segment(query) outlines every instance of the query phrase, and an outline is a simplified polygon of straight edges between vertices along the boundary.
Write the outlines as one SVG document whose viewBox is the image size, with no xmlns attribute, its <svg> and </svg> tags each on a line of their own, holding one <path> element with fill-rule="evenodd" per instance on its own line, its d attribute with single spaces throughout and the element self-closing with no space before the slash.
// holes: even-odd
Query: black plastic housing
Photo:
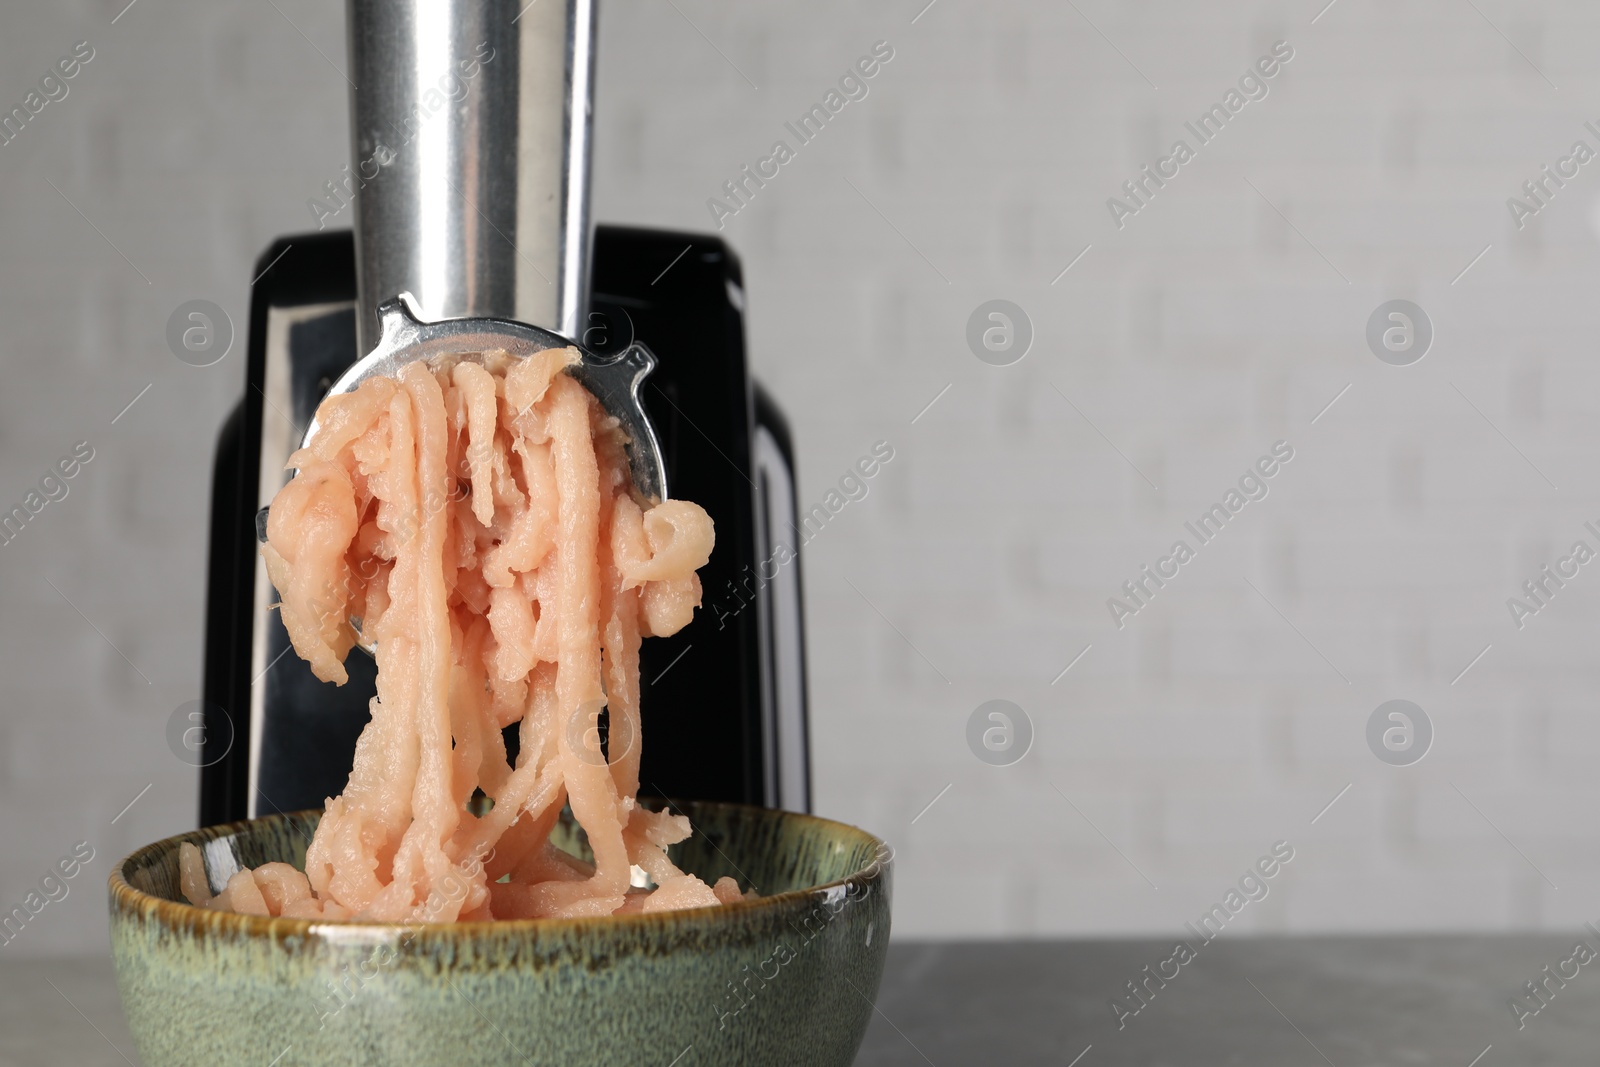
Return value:
<svg viewBox="0 0 1600 1067">
<path fill-rule="evenodd" d="M 792 475 L 793 453 L 781 413 L 753 384 L 745 360 L 742 276 L 737 258 L 715 237 L 601 225 L 594 236 L 591 308 L 581 341 L 595 351 L 618 351 L 636 337 L 650 347 L 660 362 L 644 388 L 645 403 L 664 450 L 670 493 L 706 507 L 716 525 L 716 548 L 701 574 L 705 606 L 679 635 L 645 641 L 640 659 L 644 733 L 642 792 L 652 795 L 761 804 L 774 802 L 770 698 L 773 654 L 764 641 L 751 580 L 771 541 L 757 546 L 758 477 L 752 461 L 752 435 L 760 425 L 775 440 Z M 302 428 L 332 379 L 356 358 L 354 335 L 355 267 L 349 231 L 283 237 L 262 254 L 252 296 L 245 392 L 219 436 L 213 488 L 204 691 L 208 719 L 200 793 L 201 825 L 317 806 L 342 790 L 373 691 L 374 664 L 358 651 L 347 659 L 351 680 L 342 688 L 318 681 L 292 652 L 275 613 L 266 621 L 264 666 L 253 657 L 257 551 L 255 516 L 264 496 L 261 484 L 262 418 L 289 418 Z M 274 310 L 328 304 L 330 310 L 288 328 L 288 411 L 265 405 L 269 320 Z M 260 735 L 254 803 L 250 794 L 251 738 Z M 261 686 L 262 723 L 252 724 L 252 690 Z M 748 600 L 752 610 L 711 609 Z M 808 799 L 808 781 L 789 794 Z M 785 505 L 794 512 L 791 476 Z"/>
</svg>

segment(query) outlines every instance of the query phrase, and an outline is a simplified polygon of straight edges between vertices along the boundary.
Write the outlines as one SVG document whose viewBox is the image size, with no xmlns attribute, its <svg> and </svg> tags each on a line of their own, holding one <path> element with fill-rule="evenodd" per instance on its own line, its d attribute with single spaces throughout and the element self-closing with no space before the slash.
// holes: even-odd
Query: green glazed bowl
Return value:
<svg viewBox="0 0 1600 1067">
<path fill-rule="evenodd" d="M 349 923 L 267 918 L 195 909 L 179 893 L 177 855 L 183 841 L 200 846 L 214 887 L 239 867 L 284 860 L 300 868 L 320 811 L 280 815 L 195 831 L 149 845 L 120 861 L 110 879 L 111 937 L 121 1000 L 143 1061 L 151 1067 L 303 1067 L 314 1065 L 426 1065 L 430 1067 L 524 1067 L 531 1065 L 810 1065 L 840 1067 L 851 1064 L 872 1014 L 890 934 L 890 849 L 876 838 L 850 826 L 816 817 L 735 805 L 687 802 L 674 808 L 689 816 L 696 833 L 671 851 L 675 863 L 709 882 L 728 874 L 763 894 L 759 900 L 669 913 L 577 919 L 405 924 Z M 569 822 L 563 846 L 582 849 Z"/>
</svg>

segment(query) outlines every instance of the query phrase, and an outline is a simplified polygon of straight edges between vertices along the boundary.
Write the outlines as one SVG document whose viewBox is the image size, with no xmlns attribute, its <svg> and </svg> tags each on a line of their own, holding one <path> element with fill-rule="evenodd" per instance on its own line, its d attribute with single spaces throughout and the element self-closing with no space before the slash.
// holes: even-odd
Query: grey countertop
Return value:
<svg viewBox="0 0 1600 1067">
<path fill-rule="evenodd" d="M 1172 954 L 1173 941 L 1040 942 L 895 945 L 878 1001 L 878 1013 L 857 1063 L 871 1067 L 1039 1064 L 1085 1067 L 1222 1067 L 1328 1067 L 1471 1067 L 1600 1064 L 1600 972 L 1598 959 L 1551 995 L 1547 1007 L 1518 1023 L 1507 1002 L 1527 983 L 1568 958 L 1580 934 L 1559 936 L 1228 939 L 1201 946 L 1195 960 L 1181 967 L 1138 1013 L 1119 1020 L 1108 1003 L 1149 965 L 1155 973 Z"/>
<path fill-rule="evenodd" d="M 1580 935 L 1559 936 L 1234 939 L 1205 945 L 1161 987 L 1151 978 L 1149 1003 L 1119 1021 L 1108 1002 L 1120 992 L 1131 1008 L 1126 982 L 1159 972 L 1174 948 L 1169 941 L 896 943 L 859 1064 L 865 1067 L 1046 1064 L 1056 1067 L 1261 1065 L 1265 1067 L 1419 1067 L 1592 1066 L 1600 1062 L 1600 973 L 1600 960 L 1582 968 L 1561 986 L 1550 980 L 1547 1006 L 1518 1022 L 1507 1003 L 1523 986 L 1569 958 Z M 139 1062 L 121 1015 L 109 958 L 73 960 L 0 960 L 0 1066 L 13 1067 L 116 1067 Z"/>
</svg>

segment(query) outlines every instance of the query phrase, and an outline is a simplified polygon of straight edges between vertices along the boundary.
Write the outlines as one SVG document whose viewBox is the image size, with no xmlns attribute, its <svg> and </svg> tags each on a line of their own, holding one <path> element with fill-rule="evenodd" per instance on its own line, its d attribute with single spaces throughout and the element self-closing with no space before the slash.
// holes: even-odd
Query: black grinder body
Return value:
<svg viewBox="0 0 1600 1067">
<path fill-rule="evenodd" d="M 693 621 L 676 636 L 645 640 L 641 651 L 642 791 L 648 795 L 739 802 L 805 812 L 811 805 L 793 450 L 787 427 L 777 408 L 752 380 L 745 359 L 742 274 L 736 257 L 715 237 L 600 225 L 593 239 L 590 305 L 579 341 L 600 354 L 619 352 L 635 339 L 644 342 L 660 361 L 641 394 L 663 450 L 671 495 L 703 505 L 716 525 L 716 547 L 701 575 L 704 603 Z M 356 269 L 351 233 L 333 231 L 282 238 L 263 253 L 251 303 L 246 389 L 220 434 L 214 474 L 204 673 L 205 738 L 201 754 L 201 826 L 318 806 L 343 790 L 374 691 L 375 663 L 358 650 L 347 658 L 349 681 L 341 687 L 319 681 L 291 649 L 258 554 L 256 515 L 288 477 L 282 468 L 329 386 L 356 358 Z"/>
</svg>

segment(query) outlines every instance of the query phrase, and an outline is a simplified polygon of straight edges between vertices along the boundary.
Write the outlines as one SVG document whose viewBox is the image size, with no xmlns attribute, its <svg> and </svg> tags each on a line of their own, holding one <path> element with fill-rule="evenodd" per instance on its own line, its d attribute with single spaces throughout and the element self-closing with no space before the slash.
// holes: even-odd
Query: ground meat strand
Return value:
<svg viewBox="0 0 1600 1067">
<path fill-rule="evenodd" d="M 368 379 L 353 393 L 329 398 L 318 411 L 319 435 L 289 460 L 297 475 L 274 497 L 263 553 L 292 645 L 324 682 L 345 683 L 344 659 L 356 640 L 351 618 L 377 643 L 378 688 L 344 793 L 329 800 L 301 871 L 281 862 L 229 873 L 214 897 L 197 847 L 180 849 L 180 887 L 191 903 L 215 909 L 304 918 L 397 921 L 579 916 L 716 905 L 745 897 L 730 878 L 711 886 L 673 866 L 665 850 L 692 833 L 686 818 L 639 808 L 639 648 L 641 636 L 670 634 L 685 625 L 701 600 L 697 570 L 708 560 L 715 534 L 704 510 L 683 500 L 643 506 L 633 496 L 620 430 L 566 369 L 578 356 L 568 348 L 517 361 L 497 352 L 406 364 L 395 379 Z M 548 837 L 565 803 L 586 832 L 595 861 L 589 864 L 555 848 Z M 520 722 L 517 765 L 509 764 L 500 730 Z M 479 816 L 468 803 L 480 789 L 494 804 Z M 602 708 L 610 720 L 606 753 L 597 740 Z M 641 871 L 656 888 L 636 887 Z"/>
</svg>

